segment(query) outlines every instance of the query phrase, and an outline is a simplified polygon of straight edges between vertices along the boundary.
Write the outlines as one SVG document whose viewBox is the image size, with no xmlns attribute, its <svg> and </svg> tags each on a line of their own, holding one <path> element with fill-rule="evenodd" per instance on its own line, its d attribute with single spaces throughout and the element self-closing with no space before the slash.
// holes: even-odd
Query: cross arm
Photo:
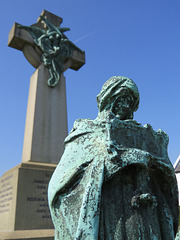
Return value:
<svg viewBox="0 0 180 240">
<path fill-rule="evenodd" d="M 33 67 L 38 68 L 42 61 L 41 62 L 41 57 L 42 53 L 39 48 L 35 45 L 33 38 L 30 33 L 25 30 L 18 27 L 19 24 L 15 22 L 9 33 L 8 42 L 8 46 L 9 46 L 18 50 L 22 51 L 24 54 L 24 55 L 29 62 Z"/>
<path fill-rule="evenodd" d="M 49 69 L 50 78 L 48 80 L 48 86 L 52 87 L 56 86 L 60 79 L 60 75 L 69 68 L 76 70 L 80 69 L 85 63 L 85 52 L 80 49 L 64 35 L 64 31 L 70 28 L 62 28 L 54 25 L 60 25 L 63 19 L 44 10 L 39 19 L 37 23 L 30 26 L 18 25 L 18 23 L 15 23 L 10 31 L 8 41 L 8 46 L 23 51 L 24 55 L 31 65 L 37 68 L 43 63 L 45 67 Z"/>
<path fill-rule="evenodd" d="M 8 46 L 9 46 L 16 49 L 23 51 L 24 47 L 26 44 L 33 45 L 34 45 L 34 41 L 30 33 L 24 30 L 25 29 L 18 28 L 19 23 L 14 23 L 14 24 L 9 33 L 8 42 Z"/>
<path fill-rule="evenodd" d="M 41 58 L 42 53 L 41 52 L 39 48 L 35 45 L 33 38 L 30 33 L 25 30 L 21 28 L 18 28 L 19 23 L 15 23 L 10 31 L 8 41 L 8 46 L 19 50 L 23 52 L 28 61 L 36 68 L 42 63 Z M 84 51 L 80 52 L 81 51 L 74 50 L 72 54 L 64 64 L 65 68 L 66 69 L 70 68 L 77 71 L 78 70 L 85 64 L 85 53 Z"/>
<path fill-rule="evenodd" d="M 84 51 L 80 52 L 81 51 L 74 50 L 71 57 L 69 57 L 67 61 L 64 65 L 66 69 L 69 68 L 70 68 L 77 71 L 78 70 L 85 64 L 85 53 Z"/>
</svg>

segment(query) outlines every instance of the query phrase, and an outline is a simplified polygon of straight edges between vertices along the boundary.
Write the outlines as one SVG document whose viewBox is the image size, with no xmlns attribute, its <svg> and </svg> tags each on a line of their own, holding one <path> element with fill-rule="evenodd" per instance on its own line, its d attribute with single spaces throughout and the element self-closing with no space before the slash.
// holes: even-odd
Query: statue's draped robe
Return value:
<svg viewBox="0 0 180 240">
<path fill-rule="evenodd" d="M 119 240 L 135 240 L 139 239 L 150 240 L 173 240 L 178 224 L 178 208 L 177 185 L 172 165 L 168 159 L 167 150 L 168 138 L 166 134 L 162 131 L 155 132 L 149 124 L 143 127 L 134 121 L 121 121 L 111 115 L 105 122 L 98 120 L 77 120 L 71 132 L 65 141 L 65 151 L 53 175 L 49 185 L 49 203 L 53 221 L 55 226 L 55 239 L 108 240 L 114 239 Z M 139 202 L 140 196 L 150 196 L 149 200 Z"/>
</svg>

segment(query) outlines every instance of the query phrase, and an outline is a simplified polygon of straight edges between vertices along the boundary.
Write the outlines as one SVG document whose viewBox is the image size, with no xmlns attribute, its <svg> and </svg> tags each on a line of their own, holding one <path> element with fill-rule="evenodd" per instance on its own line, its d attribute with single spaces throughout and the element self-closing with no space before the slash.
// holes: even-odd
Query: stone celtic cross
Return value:
<svg viewBox="0 0 180 240">
<path fill-rule="evenodd" d="M 62 18 L 55 15 L 45 10 L 44 9 L 36 23 L 29 27 L 21 25 L 17 23 L 14 24 L 9 34 L 8 45 L 9 46 L 22 51 L 29 62 L 36 70 L 31 78 L 27 111 L 22 161 L 24 162 L 31 161 L 49 163 L 57 163 L 63 151 L 63 143 L 64 139 L 67 135 L 67 118 L 66 95 L 65 78 L 62 73 L 69 68 L 77 70 L 85 64 L 85 52 L 80 49 L 71 42 L 64 34 L 64 32 L 70 30 L 67 28 L 59 27 L 62 22 Z"/>
</svg>

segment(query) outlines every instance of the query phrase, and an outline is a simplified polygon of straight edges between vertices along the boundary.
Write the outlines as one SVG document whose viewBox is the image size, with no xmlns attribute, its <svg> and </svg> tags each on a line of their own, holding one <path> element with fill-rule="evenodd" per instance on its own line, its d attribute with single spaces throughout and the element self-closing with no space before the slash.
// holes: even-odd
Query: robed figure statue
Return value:
<svg viewBox="0 0 180 240">
<path fill-rule="evenodd" d="M 133 112 L 137 110 L 139 103 L 139 95 L 138 88 L 132 80 L 125 77 L 116 76 L 111 78 L 106 82 L 97 98 L 99 112 L 96 120 L 84 119 L 80 119 L 75 122 L 74 126 L 69 135 L 65 140 L 65 151 L 51 179 L 48 192 L 49 204 L 53 222 L 55 227 L 55 240 L 122 240 L 173 240 L 177 231 L 178 225 L 178 197 L 177 184 L 174 170 L 167 153 L 168 137 L 166 133 L 161 130 L 154 131 L 149 124 L 142 126 L 133 120 Z"/>
</svg>

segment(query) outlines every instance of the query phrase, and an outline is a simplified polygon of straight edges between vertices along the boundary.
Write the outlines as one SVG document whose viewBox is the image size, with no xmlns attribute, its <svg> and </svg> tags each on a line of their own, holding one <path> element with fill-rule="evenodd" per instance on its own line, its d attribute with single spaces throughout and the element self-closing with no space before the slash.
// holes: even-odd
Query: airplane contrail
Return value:
<svg viewBox="0 0 180 240">
<path fill-rule="evenodd" d="M 98 30 L 94 30 L 96 31 L 93 31 L 85 35 L 74 41 L 73 42 L 75 43 L 90 36 L 95 34 Z"/>
</svg>

